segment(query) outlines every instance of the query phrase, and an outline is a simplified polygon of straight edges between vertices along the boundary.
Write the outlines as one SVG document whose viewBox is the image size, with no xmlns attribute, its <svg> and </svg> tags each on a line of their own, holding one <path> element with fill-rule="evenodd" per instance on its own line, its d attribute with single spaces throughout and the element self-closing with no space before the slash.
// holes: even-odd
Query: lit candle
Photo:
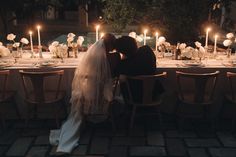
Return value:
<svg viewBox="0 0 236 157">
<path fill-rule="evenodd" d="M 217 52 L 216 48 L 217 50 L 217 41 L 218 35 L 216 33 L 215 37 L 214 46 L 214 52 L 212 53 L 216 54 Z"/>
<path fill-rule="evenodd" d="M 38 39 L 38 46 L 41 46 L 41 41 L 40 32 L 41 26 L 39 25 L 37 25 Z"/>
<path fill-rule="evenodd" d="M 101 39 L 104 35 L 103 31 L 100 36 Z"/>
<path fill-rule="evenodd" d="M 29 31 L 30 39 L 31 51 L 33 54 L 33 46 L 32 33 L 33 35 L 32 31 Z"/>
<path fill-rule="evenodd" d="M 157 47 L 158 39 L 158 32 L 155 33 L 156 39 L 156 45 L 155 49 L 157 52 L 158 45 Z"/>
<path fill-rule="evenodd" d="M 209 47 L 208 46 L 208 39 L 209 33 L 211 29 L 209 28 L 207 28 L 206 33 L 205 48 Z"/>
<path fill-rule="evenodd" d="M 146 28 L 144 31 L 144 45 L 146 45 L 146 37 L 148 30 Z"/>
<path fill-rule="evenodd" d="M 96 41 L 100 40 L 99 39 L 99 31 L 98 33 L 100 26 L 101 25 L 97 25 L 96 28 Z"/>
</svg>

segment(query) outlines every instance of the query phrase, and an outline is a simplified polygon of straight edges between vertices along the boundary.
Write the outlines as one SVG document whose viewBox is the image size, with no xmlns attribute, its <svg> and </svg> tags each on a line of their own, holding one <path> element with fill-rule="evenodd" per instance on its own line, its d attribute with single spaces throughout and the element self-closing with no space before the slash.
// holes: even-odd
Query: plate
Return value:
<svg viewBox="0 0 236 157">
<path fill-rule="evenodd" d="M 165 58 L 166 57 L 170 57 L 174 55 L 171 53 L 164 53 Z"/>
<path fill-rule="evenodd" d="M 43 62 L 42 62 L 38 65 L 45 67 L 49 67 L 47 66 L 51 67 L 49 66 L 55 66 L 56 64 L 56 62 L 54 61 L 45 61 Z"/>
<path fill-rule="evenodd" d="M 202 62 L 198 61 L 183 61 L 184 64 L 188 66 L 202 66 L 203 65 Z"/>
<path fill-rule="evenodd" d="M 12 65 L 8 62 L 4 61 L 0 61 L 0 67 L 2 68 L 11 66 Z"/>
</svg>

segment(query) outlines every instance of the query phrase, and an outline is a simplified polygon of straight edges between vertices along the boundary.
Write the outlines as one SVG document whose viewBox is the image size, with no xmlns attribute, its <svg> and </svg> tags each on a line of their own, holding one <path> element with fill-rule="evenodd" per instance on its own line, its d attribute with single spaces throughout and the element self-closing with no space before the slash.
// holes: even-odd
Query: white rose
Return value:
<svg viewBox="0 0 236 157">
<path fill-rule="evenodd" d="M 234 34 L 233 33 L 230 33 L 226 34 L 226 36 L 229 40 L 230 39 L 234 37 Z"/>
<path fill-rule="evenodd" d="M 197 41 L 195 42 L 195 46 L 199 48 L 201 45 L 201 43 Z"/>
<path fill-rule="evenodd" d="M 143 37 L 140 35 L 136 37 L 136 41 L 141 42 L 143 41 Z"/>
<path fill-rule="evenodd" d="M 192 51 L 192 56 L 195 58 L 199 57 L 198 56 L 198 49 L 194 49 L 193 53 Z"/>
<path fill-rule="evenodd" d="M 68 43 L 70 43 L 75 39 L 72 37 L 68 37 L 67 40 Z"/>
<path fill-rule="evenodd" d="M 59 45 L 59 42 L 58 41 L 54 41 L 51 45 L 55 47 Z"/>
<path fill-rule="evenodd" d="M 15 36 L 13 33 L 7 35 L 7 40 L 12 41 L 16 38 L 16 34 Z"/>
<path fill-rule="evenodd" d="M 3 46 L 3 44 L 4 43 L 0 42 L 0 46 Z"/>
<path fill-rule="evenodd" d="M 16 48 L 20 46 L 20 43 L 19 42 L 15 42 L 13 45 L 14 48 Z"/>
<path fill-rule="evenodd" d="M 190 58 L 192 57 L 192 51 L 189 51 L 187 48 L 185 49 L 181 52 L 181 56 L 183 57 Z"/>
<path fill-rule="evenodd" d="M 82 46 L 82 45 L 84 41 L 84 37 L 83 36 L 79 36 L 77 40 L 77 44 L 80 46 Z"/>
<path fill-rule="evenodd" d="M 162 36 L 160 36 L 158 40 L 159 43 L 162 44 L 166 41 L 166 38 Z"/>
<path fill-rule="evenodd" d="M 57 48 L 55 46 L 51 45 L 49 47 L 49 51 L 54 54 L 58 53 L 57 52 Z"/>
<path fill-rule="evenodd" d="M 200 46 L 199 48 L 199 52 L 204 54 L 205 52 L 205 51 L 204 47 Z"/>
<path fill-rule="evenodd" d="M 129 35 L 131 37 L 135 39 L 136 39 L 136 32 L 130 32 Z"/>
<path fill-rule="evenodd" d="M 172 45 L 168 42 L 164 42 L 165 47 L 170 47 Z"/>
<path fill-rule="evenodd" d="M 30 43 L 29 42 L 28 39 L 24 38 L 23 37 L 20 41 L 21 43 L 26 45 Z"/>
<path fill-rule="evenodd" d="M 73 38 L 73 40 L 76 35 L 74 33 L 70 33 L 66 36 L 69 38 Z"/>
<path fill-rule="evenodd" d="M 180 51 L 181 50 L 184 50 L 186 48 L 186 44 L 185 43 L 181 43 L 179 46 Z"/>
<path fill-rule="evenodd" d="M 232 41 L 228 39 L 226 40 L 224 40 L 223 45 L 226 47 L 230 46 L 232 43 Z"/>
<path fill-rule="evenodd" d="M 60 57 L 64 57 L 67 53 L 67 49 L 68 49 L 67 45 L 63 44 L 60 44 L 57 48 L 57 55 Z"/>
<path fill-rule="evenodd" d="M 0 46 L 0 56 L 2 57 L 9 56 L 10 52 L 9 49 L 4 46 Z"/>
</svg>

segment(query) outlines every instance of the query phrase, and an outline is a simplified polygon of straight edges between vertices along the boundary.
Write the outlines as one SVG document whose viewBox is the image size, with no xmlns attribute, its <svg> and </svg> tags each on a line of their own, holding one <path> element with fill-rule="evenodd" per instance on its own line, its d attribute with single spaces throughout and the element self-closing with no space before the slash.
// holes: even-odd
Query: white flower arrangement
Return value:
<svg viewBox="0 0 236 157">
<path fill-rule="evenodd" d="M 78 36 L 77 42 L 78 46 L 80 46 L 81 47 L 84 41 L 84 37 L 82 36 Z"/>
<path fill-rule="evenodd" d="M 21 38 L 20 43 L 21 41 L 22 45 L 26 45 L 30 43 L 29 42 L 28 39 L 24 38 Z"/>
<path fill-rule="evenodd" d="M 0 57 L 2 57 L 9 56 L 10 52 L 9 49 L 2 45 L 1 41 L 0 43 Z"/>
<path fill-rule="evenodd" d="M 66 44 L 61 44 L 57 41 L 55 41 L 50 44 L 52 45 L 49 45 L 49 50 L 53 55 L 54 57 L 58 58 L 62 58 L 66 56 L 68 47 Z"/>
<path fill-rule="evenodd" d="M 226 38 L 223 42 L 223 45 L 228 48 L 230 48 L 231 45 L 235 42 L 236 42 L 236 39 L 234 34 L 232 33 L 228 33 L 226 34 Z"/>
<path fill-rule="evenodd" d="M 12 33 L 11 33 L 7 35 L 7 40 L 15 42 L 14 41 L 14 40 L 16 37 L 17 36 Z"/>
<path fill-rule="evenodd" d="M 196 41 L 195 44 L 196 48 L 190 47 L 192 46 L 188 46 L 184 43 L 182 43 L 179 45 L 179 49 L 181 50 L 181 57 L 187 59 L 197 58 L 197 57 L 201 58 L 203 57 L 205 53 L 205 49 L 204 48 L 200 42 Z"/>
</svg>

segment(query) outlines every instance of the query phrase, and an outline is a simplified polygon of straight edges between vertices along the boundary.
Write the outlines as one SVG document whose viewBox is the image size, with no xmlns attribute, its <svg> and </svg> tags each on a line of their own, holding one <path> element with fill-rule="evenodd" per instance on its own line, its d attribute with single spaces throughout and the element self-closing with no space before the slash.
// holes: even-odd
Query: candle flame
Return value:
<svg viewBox="0 0 236 157">
<path fill-rule="evenodd" d="M 155 34 L 157 37 L 159 35 L 157 31 Z"/>
<path fill-rule="evenodd" d="M 100 36 L 102 38 L 104 35 L 103 31 Z"/>
<path fill-rule="evenodd" d="M 96 26 L 97 31 L 100 27 L 100 25 L 96 25 Z"/>
<path fill-rule="evenodd" d="M 29 34 L 32 35 L 34 33 L 31 31 L 29 31 Z"/>
<path fill-rule="evenodd" d="M 144 31 L 145 35 L 148 31 L 148 29 L 145 29 Z"/>
<path fill-rule="evenodd" d="M 37 25 L 37 29 L 41 29 L 41 26 L 39 25 Z"/>
<path fill-rule="evenodd" d="M 218 36 L 219 35 L 215 34 L 215 38 L 218 38 Z"/>
<path fill-rule="evenodd" d="M 206 30 L 207 32 L 211 31 L 211 28 L 209 26 Z"/>
</svg>

